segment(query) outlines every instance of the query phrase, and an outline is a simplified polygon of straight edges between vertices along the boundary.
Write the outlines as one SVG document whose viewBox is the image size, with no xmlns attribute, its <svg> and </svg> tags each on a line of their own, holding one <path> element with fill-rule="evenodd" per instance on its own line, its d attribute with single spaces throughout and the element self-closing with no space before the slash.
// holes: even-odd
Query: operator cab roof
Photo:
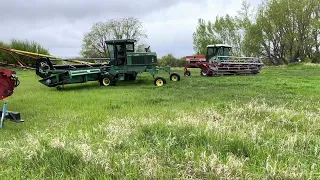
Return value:
<svg viewBox="0 0 320 180">
<path fill-rule="evenodd" d="M 212 45 L 207 45 L 207 47 L 227 47 L 232 48 L 232 46 L 225 44 L 214 44 Z"/>
<path fill-rule="evenodd" d="M 133 39 L 117 39 L 115 40 L 108 40 L 104 42 L 107 43 L 124 43 L 128 42 L 133 43 L 137 41 Z"/>
</svg>

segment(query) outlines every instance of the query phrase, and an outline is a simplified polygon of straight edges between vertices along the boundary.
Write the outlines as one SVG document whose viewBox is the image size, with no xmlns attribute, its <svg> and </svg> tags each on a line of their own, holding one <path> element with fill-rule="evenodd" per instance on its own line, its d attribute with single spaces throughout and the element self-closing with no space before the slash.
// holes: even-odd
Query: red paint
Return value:
<svg viewBox="0 0 320 180">
<path fill-rule="evenodd" d="M 194 56 L 186 56 L 186 61 L 205 61 L 206 59 L 205 60 L 205 55 L 196 55 Z"/>
<path fill-rule="evenodd" d="M 12 95 L 14 91 L 15 86 L 16 88 L 17 79 L 13 77 L 16 75 L 16 72 L 8 69 L 2 68 L 0 68 L 0 100 L 2 100 Z"/>
</svg>

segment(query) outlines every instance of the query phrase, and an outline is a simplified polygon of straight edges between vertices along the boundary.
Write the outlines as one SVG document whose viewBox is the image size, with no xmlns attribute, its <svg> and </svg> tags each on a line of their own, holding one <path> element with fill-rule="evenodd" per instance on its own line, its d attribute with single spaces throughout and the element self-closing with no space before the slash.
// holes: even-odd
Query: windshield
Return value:
<svg viewBox="0 0 320 180">
<path fill-rule="evenodd" d="M 218 56 L 229 56 L 229 54 L 230 48 L 226 47 L 220 47 L 218 51 Z"/>
<path fill-rule="evenodd" d="M 208 54 L 209 56 L 213 56 L 216 55 L 217 51 L 217 49 L 215 48 L 208 48 Z"/>
<path fill-rule="evenodd" d="M 223 55 L 225 56 L 229 56 L 230 52 L 229 54 L 230 50 L 230 48 L 224 47 L 224 49 L 223 47 L 224 51 Z"/>
</svg>

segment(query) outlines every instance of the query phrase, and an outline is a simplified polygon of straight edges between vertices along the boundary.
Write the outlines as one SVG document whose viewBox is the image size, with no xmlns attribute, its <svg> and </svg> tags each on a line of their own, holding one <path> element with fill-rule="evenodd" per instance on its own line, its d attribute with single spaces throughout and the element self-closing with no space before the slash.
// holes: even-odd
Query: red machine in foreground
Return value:
<svg viewBox="0 0 320 180">
<path fill-rule="evenodd" d="M 262 61 L 258 58 L 252 57 L 240 57 L 230 56 L 232 47 L 228 45 L 222 44 L 218 44 L 214 45 L 208 45 L 206 55 L 186 56 L 186 64 L 184 70 L 184 76 L 190 76 L 191 72 L 187 68 L 201 68 L 200 75 L 205 76 L 227 75 L 240 74 L 255 74 L 259 73 L 263 65 Z"/>
<path fill-rule="evenodd" d="M 14 93 L 14 89 L 19 85 L 19 81 L 17 75 L 16 77 L 16 72 L 8 69 L 2 68 L 0 66 L 0 94 L 1 92 L 0 100 L 2 100 L 10 96 Z M 7 118 L 14 122 L 24 122 L 24 121 L 20 119 L 20 113 L 17 112 L 7 111 L 7 103 L 4 103 L 4 105 L 2 111 L 0 111 L 1 113 L 1 117 L 0 128 L 4 127 L 3 126 L 4 120 L 8 119 Z"/>
<path fill-rule="evenodd" d="M 0 93 L 1 95 L 0 100 L 2 100 L 12 95 L 14 91 L 14 88 L 18 86 L 19 85 L 19 81 L 17 75 L 16 77 L 16 72 L 8 69 L 2 68 L 0 66 Z"/>
</svg>

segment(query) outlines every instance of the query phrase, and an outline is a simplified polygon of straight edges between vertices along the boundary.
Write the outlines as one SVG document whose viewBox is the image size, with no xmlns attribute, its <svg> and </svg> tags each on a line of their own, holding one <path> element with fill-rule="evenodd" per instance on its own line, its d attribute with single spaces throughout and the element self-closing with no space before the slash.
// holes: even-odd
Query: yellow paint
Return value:
<svg viewBox="0 0 320 180">
<path fill-rule="evenodd" d="M 15 52 L 28 54 L 38 56 L 48 57 L 51 58 L 58 59 L 62 60 L 62 58 L 57 57 L 49 55 L 42 54 L 38 53 L 36 53 L 25 51 L 13 49 L 9 49 Z M 84 64 L 94 64 L 96 63 L 92 63 L 78 60 L 69 60 L 72 62 Z"/>
</svg>

